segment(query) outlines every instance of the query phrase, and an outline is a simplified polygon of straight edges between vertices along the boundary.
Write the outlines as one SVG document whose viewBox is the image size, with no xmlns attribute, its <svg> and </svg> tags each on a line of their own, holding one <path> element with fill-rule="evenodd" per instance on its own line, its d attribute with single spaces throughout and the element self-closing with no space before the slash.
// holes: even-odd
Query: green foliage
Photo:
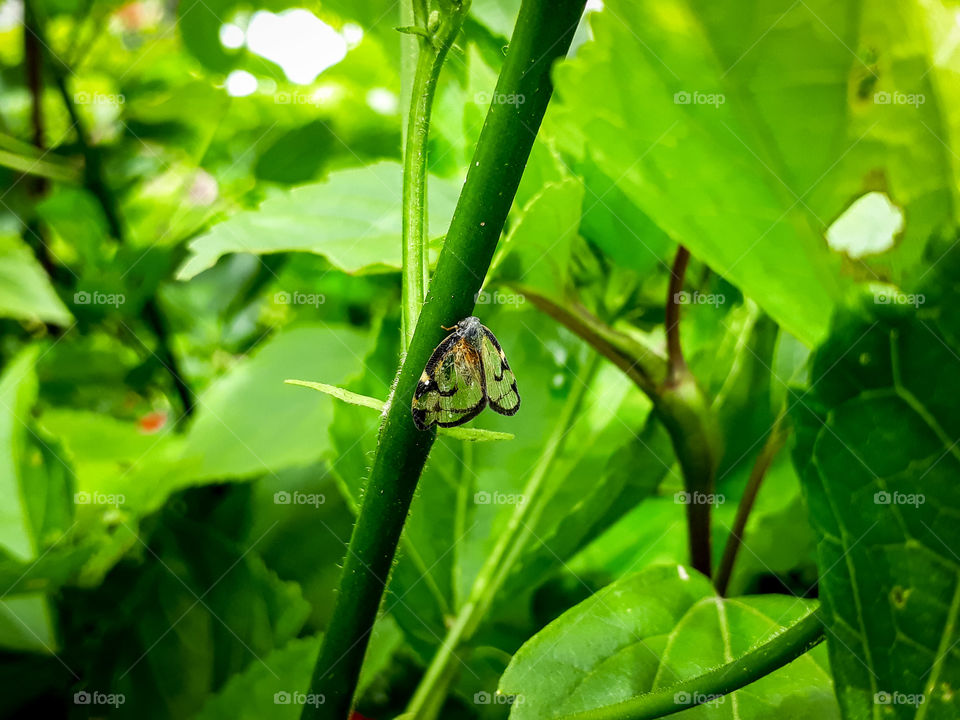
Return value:
<svg viewBox="0 0 960 720">
<path fill-rule="evenodd" d="M 943 371 L 957 362 L 958 338 L 953 310 L 959 297 L 951 275 L 957 266 L 953 255 L 939 263 L 939 274 L 930 276 L 922 308 L 871 305 L 838 318 L 828 342 L 814 355 L 812 369 L 813 387 L 795 407 L 800 439 L 795 454 L 803 475 L 812 524 L 817 532 L 822 596 L 832 638 L 831 663 L 845 690 L 839 697 L 850 717 L 865 713 L 881 698 L 891 698 L 895 717 L 913 717 L 920 705 L 929 718 L 956 716 L 958 702 L 951 689 L 959 680 L 952 636 L 960 601 L 960 579 L 955 551 L 960 539 L 951 508 L 957 504 L 955 436 L 958 421 L 953 403 L 946 402 L 956 377 Z"/>
</svg>

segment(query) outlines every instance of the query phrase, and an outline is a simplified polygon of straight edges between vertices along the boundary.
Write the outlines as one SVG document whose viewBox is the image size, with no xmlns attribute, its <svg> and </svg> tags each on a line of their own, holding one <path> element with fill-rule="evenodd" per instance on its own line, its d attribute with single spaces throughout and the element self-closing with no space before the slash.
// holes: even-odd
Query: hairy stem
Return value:
<svg viewBox="0 0 960 720">
<path fill-rule="evenodd" d="M 701 675 L 665 688 L 645 694 L 617 704 L 559 717 L 559 720 L 651 720 L 684 711 L 744 687 L 793 661 L 820 643 L 824 637 L 824 628 L 817 609 L 793 625 L 734 661 L 711 670 Z"/>
<path fill-rule="evenodd" d="M 379 447 L 349 545 L 331 621 L 313 674 L 311 692 L 324 695 L 324 704 L 304 707 L 303 717 L 345 720 L 349 714 L 363 659 L 408 509 L 436 433 L 416 430 L 410 409 L 414 391 L 427 360 L 444 335 L 443 326 L 450 327 L 473 311 L 475 297 L 487 272 L 553 89 L 549 74 L 554 61 L 566 55 L 586 0 L 524 0 L 497 86 L 497 93 L 523 95 L 525 103 L 508 106 L 491 105 L 424 304 L 410 343 L 381 430 Z"/>
<path fill-rule="evenodd" d="M 515 505 L 506 527 L 499 535 L 494 549 L 486 558 L 472 585 L 470 595 L 459 611 L 455 620 L 430 664 L 406 710 L 419 720 L 432 720 L 435 716 L 426 712 L 429 706 L 438 712 L 443 703 L 432 703 L 431 699 L 443 694 L 443 683 L 450 675 L 457 648 L 471 638 L 488 612 L 497 594 L 518 560 L 544 507 L 540 490 L 563 446 L 564 441 L 571 429 L 598 364 L 598 356 L 594 356 L 582 381 L 571 391 L 558 420 L 522 492 L 523 502 Z"/>
<path fill-rule="evenodd" d="M 411 87 L 406 131 L 404 135 L 402 234 L 402 294 L 403 350 L 407 348 L 412 337 L 424 298 L 428 278 L 426 241 L 427 213 L 427 154 L 430 122 L 435 93 L 444 61 L 459 31 L 470 3 L 466 1 L 458 5 L 451 5 L 451 9 L 443 14 L 436 28 L 417 26 L 424 30 L 425 36 L 417 35 L 417 57 Z M 423 19 L 425 9 L 422 2 L 415 2 L 413 9 L 415 22 L 430 22 Z"/>
<path fill-rule="evenodd" d="M 715 587 L 719 595 L 725 596 L 749 516 L 766 473 L 779 452 L 785 444 L 789 433 L 784 427 L 785 414 L 781 413 L 775 422 L 753 466 L 746 486 L 738 507 L 736 516 L 728 538 L 715 580 Z"/>
</svg>

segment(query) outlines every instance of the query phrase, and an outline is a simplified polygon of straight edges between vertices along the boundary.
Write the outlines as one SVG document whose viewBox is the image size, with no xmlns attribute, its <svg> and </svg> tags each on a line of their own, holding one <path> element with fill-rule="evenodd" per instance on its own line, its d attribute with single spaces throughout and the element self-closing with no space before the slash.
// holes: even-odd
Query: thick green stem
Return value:
<svg viewBox="0 0 960 720">
<path fill-rule="evenodd" d="M 411 401 L 423 367 L 449 327 L 472 313 L 475 299 L 487 271 L 552 92 L 550 70 L 554 61 L 566 54 L 585 4 L 585 0 L 525 0 L 521 7 L 510 48 L 497 84 L 497 94 L 524 96 L 524 103 L 491 105 L 421 313 L 398 376 L 398 381 L 382 427 L 379 446 L 358 518 L 351 537 L 333 613 L 314 672 L 311 691 L 325 696 L 323 705 L 304 707 L 303 717 L 345 720 L 349 713 L 369 635 L 382 600 L 383 591 L 407 513 L 435 433 L 418 431 L 412 422 Z"/>
<path fill-rule="evenodd" d="M 445 58 L 459 31 L 470 3 L 450 5 L 449 12 L 444 13 L 436 28 L 420 27 L 426 35 L 416 35 L 418 50 L 411 86 L 406 130 L 404 134 L 402 238 L 402 295 L 403 349 L 407 348 L 411 340 L 425 295 L 428 278 L 426 241 L 427 211 L 427 151 L 430 121 L 435 93 Z M 423 22 L 424 9 L 417 2 L 413 8 L 415 22 Z"/>
<path fill-rule="evenodd" d="M 742 688 L 795 660 L 821 642 L 824 637 L 824 628 L 818 611 L 814 611 L 765 643 L 732 662 L 680 683 L 617 704 L 559 717 L 559 720 L 652 720 L 686 710 Z"/>
<path fill-rule="evenodd" d="M 456 619 L 431 662 L 407 708 L 407 712 L 420 720 L 432 720 L 433 716 L 426 711 L 431 707 L 438 711 L 443 704 L 433 702 L 437 695 L 443 695 L 443 683 L 449 678 L 457 648 L 472 637 L 489 610 L 497 594 L 521 555 L 543 508 L 540 490 L 552 467 L 574 422 L 588 387 L 597 368 L 599 357 L 594 356 L 585 377 L 570 393 L 559 418 L 522 492 L 523 502 L 515 506 L 506 528 L 500 533 L 494 549 L 487 557 L 472 585 L 470 595 L 458 612 Z"/>
</svg>

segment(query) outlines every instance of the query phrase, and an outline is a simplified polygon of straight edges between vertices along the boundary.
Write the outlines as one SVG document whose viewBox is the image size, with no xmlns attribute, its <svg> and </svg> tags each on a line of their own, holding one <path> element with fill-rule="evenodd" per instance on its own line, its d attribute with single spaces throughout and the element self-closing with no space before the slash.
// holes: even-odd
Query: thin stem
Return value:
<svg viewBox="0 0 960 720">
<path fill-rule="evenodd" d="M 786 665 L 812 649 L 824 639 L 824 629 L 819 610 L 815 610 L 793 625 L 734 661 L 711 670 L 701 675 L 665 688 L 645 694 L 617 704 L 563 716 L 557 720 L 653 720 L 686 710 L 742 688 Z M 682 695 L 683 702 L 678 701 L 677 695 Z"/>
<path fill-rule="evenodd" d="M 620 369 L 646 394 L 651 397 L 656 395 L 658 383 L 657 378 L 665 376 L 666 366 L 662 358 L 625 335 L 613 329 L 578 302 L 561 305 L 527 287 L 520 285 L 511 285 L 536 307 L 587 342 L 593 349 Z"/>
<path fill-rule="evenodd" d="M 550 74 L 553 62 L 567 53 L 586 0 L 524 0 L 495 92 L 525 97 L 524 104 L 490 108 L 420 315 L 399 372 L 396 386 L 382 425 L 377 453 L 347 552 L 333 613 L 313 674 L 311 692 L 325 696 L 324 704 L 304 706 L 302 717 L 345 720 L 349 714 L 369 636 L 377 614 L 403 525 L 435 433 L 416 430 L 410 409 L 413 395 L 423 369 L 447 328 L 473 312 L 475 298 L 489 267 L 553 89 Z"/>
<path fill-rule="evenodd" d="M 781 413 L 777 418 L 753 466 L 746 486 L 738 507 L 736 516 L 726 543 L 715 581 L 715 587 L 719 595 L 726 595 L 728 586 L 750 513 L 753 507 L 761 485 L 767 471 L 786 442 L 789 432 L 784 427 L 785 413 Z"/>
<path fill-rule="evenodd" d="M 540 491 L 553 466 L 574 423 L 587 389 L 599 364 L 599 356 L 594 355 L 585 377 L 570 393 L 550 436 L 522 492 L 523 502 L 515 505 L 506 527 L 499 535 L 494 549 L 486 558 L 472 585 L 469 597 L 460 609 L 452 626 L 431 662 L 405 712 L 421 720 L 431 720 L 434 716 L 427 713 L 432 698 L 442 694 L 443 682 L 449 676 L 457 648 L 473 636 L 520 556 L 545 505 Z M 438 711 L 442 704 L 432 705 Z"/>
<path fill-rule="evenodd" d="M 411 89 L 406 131 L 404 138 L 402 240 L 402 292 L 403 350 L 411 340 L 425 295 L 428 278 L 426 242 L 427 212 L 427 154 L 430 122 L 435 93 L 444 61 L 459 31 L 470 2 L 450 6 L 450 11 L 445 13 L 436 28 L 425 27 L 423 0 L 413 4 L 414 20 L 427 36 L 416 36 L 418 51 Z"/>
<path fill-rule="evenodd" d="M 665 308 L 665 326 L 667 339 L 668 361 L 668 383 L 672 385 L 677 384 L 686 370 L 686 365 L 682 351 L 679 326 L 680 320 L 680 299 L 686 270 L 690 257 L 690 253 L 684 246 L 679 245 L 672 268 Z"/>
</svg>

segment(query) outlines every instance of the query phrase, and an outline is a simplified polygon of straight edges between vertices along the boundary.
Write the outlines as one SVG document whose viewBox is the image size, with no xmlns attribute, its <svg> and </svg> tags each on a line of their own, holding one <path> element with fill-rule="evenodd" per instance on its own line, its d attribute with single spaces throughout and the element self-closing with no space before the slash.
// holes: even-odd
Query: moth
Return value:
<svg viewBox="0 0 960 720">
<path fill-rule="evenodd" d="M 520 402 L 515 376 L 496 337 L 473 315 L 460 321 L 452 328 L 453 332 L 438 345 L 428 361 L 415 391 L 412 403 L 412 413 L 415 426 L 420 430 L 426 430 L 435 424 L 441 427 L 451 427 L 463 424 L 478 415 L 487 405 L 500 414 L 512 416 L 519 410 Z"/>
</svg>

